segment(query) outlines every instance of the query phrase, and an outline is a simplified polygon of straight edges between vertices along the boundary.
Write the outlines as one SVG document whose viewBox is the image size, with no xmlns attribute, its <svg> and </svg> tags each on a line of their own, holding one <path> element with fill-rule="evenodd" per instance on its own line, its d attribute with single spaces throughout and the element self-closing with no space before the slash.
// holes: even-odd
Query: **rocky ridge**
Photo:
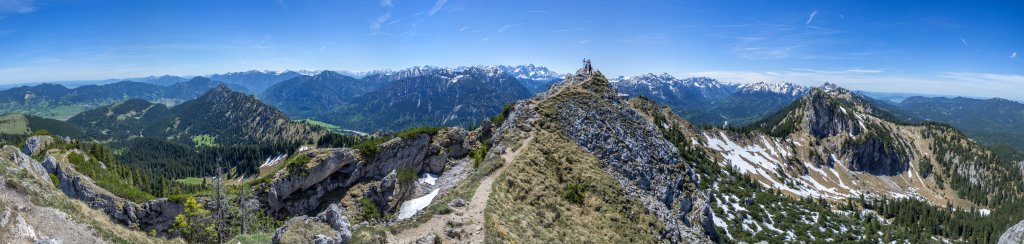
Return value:
<svg viewBox="0 0 1024 244">
<path fill-rule="evenodd" d="M 548 91 L 528 100 L 516 103 L 505 122 L 496 132 L 496 141 L 513 141 L 521 138 L 505 134 L 511 131 L 531 131 L 537 126 L 555 128 L 586 151 L 594 155 L 603 163 L 605 172 L 617 180 L 627 196 L 638 200 L 666 226 L 660 238 L 667 242 L 709 242 L 718 238 L 711 221 L 706 192 L 696 188 L 697 179 L 691 167 L 677 155 L 677 149 L 664 139 L 653 123 L 638 112 L 620 97 L 600 72 L 591 73 L 581 70 L 554 86 Z M 538 111 L 528 108 L 527 103 L 540 104 Z"/>
</svg>

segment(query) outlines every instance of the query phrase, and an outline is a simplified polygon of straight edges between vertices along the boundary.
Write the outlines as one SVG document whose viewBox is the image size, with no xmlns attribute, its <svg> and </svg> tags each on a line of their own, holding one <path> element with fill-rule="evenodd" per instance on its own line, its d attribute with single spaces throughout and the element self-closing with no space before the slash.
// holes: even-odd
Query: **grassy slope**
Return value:
<svg viewBox="0 0 1024 244">
<path fill-rule="evenodd" d="M 314 125 L 319 126 L 332 131 L 336 130 L 340 128 L 339 126 L 335 125 L 325 122 L 312 119 L 304 119 L 302 120 L 297 120 L 297 122 L 303 122 Z"/>
<path fill-rule="evenodd" d="M 657 234 L 662 227 L 657 218 L 646 213 L 640 203 L 626 197 L 618 182 L 606 174 L 600 167 L 600 162 L 593 156 L 558 134 L 545 131 L 537 131 L 535 142 L 527 148 L 497 181 L 488 206 L 488 238 L 495 238 L 515 242 L 541 242 L 562 241 L 571 243 L 606 242 L 657 243 Z M 582 204 L 572 203 L 561 195 L 570 183 L 583 182 L 586 187 Z"/>
</svg>

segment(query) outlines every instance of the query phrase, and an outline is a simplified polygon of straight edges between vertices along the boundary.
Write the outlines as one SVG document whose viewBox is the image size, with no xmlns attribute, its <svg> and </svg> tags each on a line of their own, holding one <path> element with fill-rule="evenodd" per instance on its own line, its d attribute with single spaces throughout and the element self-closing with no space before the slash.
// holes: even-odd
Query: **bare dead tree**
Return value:
<svg viewBox="0 0 1024 244">
<path fill-rule="evenodd" d="M 246 184 L 242 184 L 241 189 L 237 201 L 238 201 L 238 205 L 240 229 L 240 234 L 247 234 L 250 230 L 250 220 L 252 219 L 255 209 L 255 203 L 253 203 L 252 198 L 251 188 Z"/>
<path fill-rule="evenodd" d="M 214 180 L 214 186 L 215 190 L 214 201 L 215 209 L 214 216 L 216 223 L 217 243 L 223 243 L 225 235 L 225 221 L 226 217 L 225 200 L 226 197 L 225 192 L 224 177 L 225 177 L 218 158 L 218 163 L 216 168 L 217 174 Z"/>
</svg>

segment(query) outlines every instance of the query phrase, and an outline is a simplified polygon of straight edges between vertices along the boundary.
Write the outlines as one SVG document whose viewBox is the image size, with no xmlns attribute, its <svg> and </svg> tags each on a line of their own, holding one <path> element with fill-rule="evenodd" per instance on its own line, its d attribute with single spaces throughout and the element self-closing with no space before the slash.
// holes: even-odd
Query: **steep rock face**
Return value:
<svg viewBox="0 0 1024 244">
<path fill-rule="evenodd" d="M 265 199 L 269 206 L 268 213 L 281 216 L 307 213 L 322 207 L 323 203 L 322 198 L 327 194 L 334 191 L 343 190 L 357 182 L 372 180 L 380 180 L 397 169 L 406 168 L 421 172 L 443 171 L 449 159 L 465 157 L 465 140 L 467 132 L 461 129 L 444 129 L 433 136 L 422 134 L 407 138 L 395 138 L 379 145 L 378 153 L 368 160 L 357 151 L 346 148 L 319 149 L 305 152 L 312 159 L 304 173 L 281 171 L 267 187 L 265 194 Z"/>
<path fill-rule="evenodd" d="M 827 96 L 829 95 L 819 89 L 815 89 L 803 99 L 808 111 L 805 115 L 804 119 L 808 124 L 807 126 L 809 133 L 819 139 L 832 136 L 849 133 L 854 136 L 861 134 L 861 128 L 857 126 L 845 111 L 840 106 Z"/>
<path fill-rule="evenodd" d="M 1024 220 L 1007 229 L 1000 237 L 998 241 L 999 244 L 1009 244 L 1024 243 Z"/>
<path fill-rule="evenodd" d="M 49 155 L 43 163 L 43 167 L 50 173 L 55 175 L 60 183 L 59 187 L 63 193 L 69 197 L 83 201 L 91 208 L 100 210 L 109 216 L 116 222 L 128 226 L 138 226 L 141 230 L 148 231 L 153 230 L 162 235 L 173 225 L 175 217 L 184 211 L 183 206 L 170 202 L 166 199 L 151 200 L 141 204 L 137 204 L 116 196 L 97 186 L 87 177 L 79 173 L 69 164 L 61 162 Z"/>
<path fill-rule="evenodd" d="M 346 182 L 340 182 L 330 186 L 325 186 L 324 181 L 337 172 L 352 174 L 361 163 L 355 150 L 344 148 L 340 149 L 326 149 L 304 152 L 308 155 L 313 155 L 313 162 L 318 163 L 305 170 L 306 174 L 287 172 L 283 172 L 278 174 L 286 173 L 268 185 L 265 198 L 269 208 L 269 212 L 273 214 L 285 208 L 285 212 L 279 215 L 286 215 L 290 213 L 302 213 L 310 211 L 319 205 L 319 200 L 327 190 L 343 185 L 347 186 Z"/>
<path fill-rule="evenodd" d="M 876 175 L 885 175 L 890 176 L 897 175 L 909 169 L 909 156 L 899 150 L 890 143 L 885 142 L 877 138 L 869 138 L 863 141 L 853 143 L 851 150 L 850 170 L 866 172 Z"/>
<path fill-rule="evenodd" d="M 658 217 L 665 226 L 662 239 L 671 242 L 704 242 L 718 239 L 712 221 L 706 192 L 696 189 L 697 179 L 693 170 L 677 154 L 677 149 L 663 137 L 654 124 L 621 99 L 599 72 L 592 75 L 582 71 L 555 86 L 546 93 L 534 98 L 541 101 L 539 114 L 529 111 L 518 111 L 524 107 L 517 105 L 507 121 L 514 123 L 540 120 L 543 127 L 550 122 L 571 140 L 604 163 L 604 170 L 618 181 L 627 195 L 640 201 L 649 212 Z M 499 129 L 499 133 L 520 126 L 507 123 Z"/>
</svg>

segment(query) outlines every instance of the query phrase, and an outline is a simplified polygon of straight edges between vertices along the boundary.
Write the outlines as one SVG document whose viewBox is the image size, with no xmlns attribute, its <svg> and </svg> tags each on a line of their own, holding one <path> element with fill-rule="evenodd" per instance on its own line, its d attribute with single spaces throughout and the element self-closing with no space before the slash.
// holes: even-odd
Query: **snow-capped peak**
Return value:
<svg viewBox="0 0 1024 244">
<path fill-rule="evenodd" d="M 694 77 L 679 79 L 667 73 L 658 74 L 648 73 L 639 76 L 627 77 L 620 77 L 611 81 L 612 82 L 620 82 L 624 85 L 640 85 L 652 87 L 663 85 L 677 86 L 678 85 L 689 86 L 701 88 L 719 88 L 729 84 L 707 77 Z"/>
<path fill-rule="evenodd" d="M 807 92 L 808 88 L 806 87 L 787 82 L 785 83 L 776 83 L 756 82 L 758 83 L 746 84 L 740 85 L 740 92 L 746 93 L 763 92 L 767 92 L 780 94 L 784 94 L 792 96 L 798 96 L 803 94 Z"/>
</svg>

